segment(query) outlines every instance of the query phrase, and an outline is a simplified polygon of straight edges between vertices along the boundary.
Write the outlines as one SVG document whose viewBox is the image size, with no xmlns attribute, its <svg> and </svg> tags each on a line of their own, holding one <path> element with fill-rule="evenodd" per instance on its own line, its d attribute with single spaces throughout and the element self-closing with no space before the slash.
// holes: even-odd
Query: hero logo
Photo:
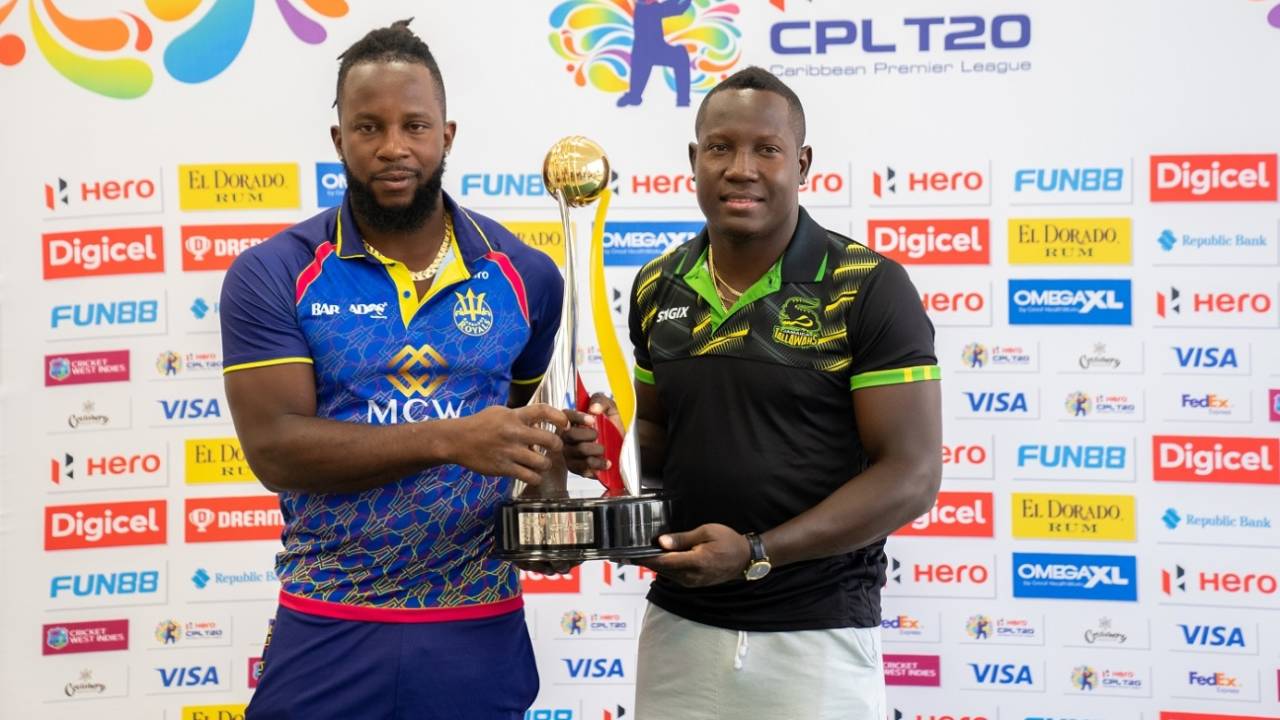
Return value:
<svg viewBox="0 0 1280 720">
<path fill-rule="evenodd" d="M 561 658 L 565 665 L 569 677 L 576 679 L 592 679 L 625 678 L 622 660 L 618 658 L 587 658 Z"/>
<path fill-rule="evenodd" d="M 831 50 L 859 46 L 863 52 L 881 54 L 902 51 L 926 53 L 996 49 L 1019 49 L 1029 47 L 1031 40 L 1031 19 L 1028 15 L 1008 14 L 987 18 L 982 16 L 920 17 L 902 18 L 902 28 L 895 37 L 896 42 L 876 41 L 877 26 L 881 31 L 881 38 L 888 36 L 890 32 L 870 18 L 859 20 L 802 20 L 777 22 L 770 27 L 770 45 L 773 52 L 782 55 L 825 55 Z"/>
<path fill-rule="evenodd" d="M 55 458 L 50 460 L 50 479 L 53 484 L 59 485 L 66 481 L 76 481 L 78 468 L 84 467 L 83 477 L 93 478 L 126 475 L 155 474 L 161 471 L 162 461 L 158 454 L 152 453 L 125 455 L 90 456 L 81 463 L 77 463 L 77 458 L 69 453 L 63 453 L 61 460 Z"/>
<path fill-rule="evenodd" d="M 217 398 L 192 398 L 194 399 L 160 400 L 155 401 L 161 406 L 163 418 L 168 421 L 179 420 L 200 420 L 222 417 L 220 405 Z"/>
<path fill-rule="evenodd" d="M 661 323 L 669 320 L 686 319 L 688 315 L 689 306 L 671 308 L 660 311 L 657 315 L 655 323 Z"/>
<path fill-rule="evenodd" d="M 639 174 L 631 176 L 628 188 L 631 194 L 639 197 L 657 195 L 662 196 L 683 194 L 692 195 L 696 194 L 696 183 L 694 175 L 682 173 Z M 799 186 L 798 191 L 803 194 L 824 195 L 832 195 L 844 192 L 846 185 L 844 174 L 832 172 L 811 171 L 803 184 Z"/>
<path fill-rule="evenodd" d="M 943 492 L 939 492 L 934 506 L 929 512 L 896 531 L 895 535 L 903 536 L 962 537 L 994 537 L 993 523 L 988 511 L 993 507 L 993 494 L 983 492 Z"/>
<path fill-rule="evenodd" d="M 1273 202 L 1277 200 L 1277 154 L 1227 154 L 1223 155 L 1153 155 L 1150 159 L 1151 202 Z"/>
<path fill-rule="evenodd" d="M 54 576 L 50 583 L 50 599 L 57 599 L 63 593 L 69 593 L 77 597 L 90 597 L 122 595 L 149 594 L 157 593 L 159 588 L 159 571 L 152 570 L 63 575 Z"/>
<path fill-rule="evenodd" d="M 1274 306 L 1273 298 L 1268 293 L 1252 292 L 1200 292 L 1192 293 L 1189 307 L 1184 304 L 1184 293 L 1176 287 L 1170 286 L 1168 293 L 1161 291 L 1156 293 L 1156 313 L 1161 318 L 1170 318 L 1182 314 L 1185 308 L 1189 315 L 1270 315 Z"/>
<path fill-rule="evenodd" d="M 1152 437 L 1153 463 L 1153 480 L 1160 482 L 1202 482 L 1280 485 L 1280 475 L 1275 462 L 1280 453 L 1280 438 L 1219 437 L 1215 436 L 1157 436 Z"/>
<path fill-rule="evenodd" d="M 43 278 L 50 279 L 145 273 L 158 273 L 164 271 L 163 240 L 163 228 L 150 227 L 91 230 L 63 233 L 47 233 L 43 235 Z"/>
<path fill-rule="evenodd" d="M 872 171 L 870 179 L 871 204 L 877 206 L 948 205 L 985 205 L 990 203 L 990 188 L 987 180 L 988 168 L 957 164 L 946 167 L 924 168 L 887 164 L 880 170 Z M 950 221 L 962 228 L 973 221 Z"/>
<path fill-rule="evenodd" d="M 1252 595 L 1275 596 L 1280 589 L 1280 582 L 1274 574 L 1247 572 L 1243 573 L 1216 571 L 1209 572 L 1201 571 L 1195 575 L 1196 584 L 1191 587 L 1203 594 Z M 1168 597 L 1188 592 L 1187 579 L 1187 571 L 1183 566 L 1175 564 L 1172 571 L 1165 569 L 1161 569 L 1161 591 Z"/>
<path fill-rule="evenodd" d="M 868 220 L 868 236 L 872 242 L 872 249 L 903 264 L 970 264 L 985 265 L 990 263 L 989 247 L 985 240 L 989 235 L 989 219 L 970 219 L 966 220 Z"/>
<path fill-rule="evenodd" d="M 967 663 L 973 674 L 975 683 L 990 685 L 1024 685 L 1031 686 L 1035 684 L 1030 666 L 1026 665 L 981 663 Z"/>
<path fill-rule="evenodd" d="M 192 666 L 186 667 L 181 666 L 165 668 L 154 668 L 159 675 L 162 686 L 166 688 L 199 687 L 221 684 L 216 666 Z"/>
<path fill-rule="evenodd" d="M 57 212 L 71 207 L 73 198 L 78 205 L 92 205 L 95 210 L 120 205 L 121 209 L 127 209 L 122 204 L 155 204 L 146 201 L 159 200 L 156 196 L 156 182 L 148 178 L 139 178 L 86 181 L 77 183 L 58 176 L 52 182 L 44 184 L 44 204 L 47 210 Z M 78 184 L 78 191 L 73 193 L 71 188 Z"/>
<path fill-rule="evenodd" d="M 911 573 L 906 579 L 910 582 L 916 584 L 965 585 L 986 585 L 991 579 L 991 571 L 988 566 L 980 563 L 912 563 Z M 903 584 L 902 563 L 890 557 L 887 579 L 897 584 Z"/>
<path fill-rule="evenodd" d="M 922 303 L 925 311 L 931 313 L 980 313 L 986 310 L 986 296 L 980 291 L 960 291 L 958 292 L 924 292 L 921 296 Z"/>
<path fill-rule="evenodd" d="M 942 454 L 943 474 L 948 477 L 979 478 L 992 478 L 990 439 L 970 443 L 950 444 L 944 443 L 941 448 Z"/>
</svg>

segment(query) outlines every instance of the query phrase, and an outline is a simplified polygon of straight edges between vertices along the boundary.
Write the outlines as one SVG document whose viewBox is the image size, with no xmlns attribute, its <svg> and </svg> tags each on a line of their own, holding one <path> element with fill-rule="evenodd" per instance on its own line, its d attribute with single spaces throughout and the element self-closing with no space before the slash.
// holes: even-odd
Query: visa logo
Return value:
<svg viewBox="0 0 1280 720">
<path fill-rule="evenodd" d="M 156 401 L 161 405 L 163 414 L 166 420 L 192 420 L 222 417 L 218 400 L 214 398 L 197 398 L 193 399 L 165 400 Z"/>
<path fill-rule="evenodd" d="M 1179 624 L 1177 625 L 1181 631 L 1185 644 L 1190 645 L 1221 647 L 1246 647 L 1246 642 L 1242 628 L 1238 627 L 1195 625 Z"/>
<path fill-rule="evenodd" d="M 159 673 L 163 687 L 191 687 L 220 684 L 216 666 L 193 666 L 190 667 L 154 668 Z"/>
<path fill-rule="evenodd" d="M 1183 368 L 1239 368 L 1239 362 L 1234 348 L 1230 347 L 1223 348 L 1214 346 L 1190 346 L 1186 347 L 1172 346 L 1178 365 Z"/>
<path fill-rule="evenodd" d="M 571 678 L 625 678 L 623 666 L 620 658 L 607 659 L 603 658 L 562 658 L 564 663 Z"/>
<path fill-rule="evenodd" d="M 1030 666 L 1025 665 L 978 663 L 968 663 L 974 675 L 975 681 L 982 684 L 1011 685 L 1034 685 Z"/>
<path fill-rule="evenodd" d="M 1024 393 L 998 392 L 975 392 L 965 391 L 964 394 L 968 402 L 969 408 L 973 413 L 1029 413 L 1027 400 Z"/>
</svg>

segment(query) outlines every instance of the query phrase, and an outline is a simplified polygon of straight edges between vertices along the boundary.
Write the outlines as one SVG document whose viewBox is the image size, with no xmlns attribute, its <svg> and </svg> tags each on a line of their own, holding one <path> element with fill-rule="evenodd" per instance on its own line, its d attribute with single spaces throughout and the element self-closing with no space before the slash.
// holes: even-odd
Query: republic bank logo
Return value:
<svg viewBox="0 0 1280 720">
<path fill-rule="evenodd" d="M 389 362 L 390 372 L 385 376 L 398 391 L 408 399 L 415 396 L 428 397 L 444 382 L 447 376 L 447 361 L 430 345 L 425 344 L 416 348 L 406 345 Z"/>
<path fill-rule="evenodd" d="M 728 74 L 741 58 L 741 31 L 736 24 L 740 4 L 734 0 L 637 0 L 633 3 L 619 3 L 612 0 L 565 0 L 554 7 L 548 20 L 552 30 L 548 40 L 577 85 L 613 94 L 622 93 L 616 103 L 620 107 L 641 105 L 653 68 L 661 68 L 663 83 L 676 93 L 676 106 L 689 107 L 691 93 L 706 93 Z"/>
</svg>

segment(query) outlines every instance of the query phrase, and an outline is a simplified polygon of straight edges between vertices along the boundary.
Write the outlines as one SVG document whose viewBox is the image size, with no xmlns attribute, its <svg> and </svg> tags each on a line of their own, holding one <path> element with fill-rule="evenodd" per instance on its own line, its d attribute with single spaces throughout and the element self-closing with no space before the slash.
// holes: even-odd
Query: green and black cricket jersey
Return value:
<svg viewBox="0 0 1280 720">
<path fill-rule="evenodd" d="M 726 310 L 718 297 L 707 264 L 707 231 L 644 266 L 635 279 L 629 320 L 638 380 L 655 385 L 666 414 L 666 445 L 663 486 L 674 495 L 673 530 L 686 531 L 706 523 L 722 523 L 740 532 L 769 530 L 812 508 L 868 466 L 855 421 L 851 394 L 861 388 L 939 379 L 932 329 L 917 292 L 901 266 L 850 239 L 819 227 L 802 208 L 795 233 L 780 260 Z M 708 588 L 685 588 L 659 576 L 650 590 L 649 600 L 664 609 L 700 623 L 740 630 L 775 631 L 878 626 L 886 561 L 881 540 L 855 552 L 778 567 L 760 581 L 737 580 Z"/>
</svg>

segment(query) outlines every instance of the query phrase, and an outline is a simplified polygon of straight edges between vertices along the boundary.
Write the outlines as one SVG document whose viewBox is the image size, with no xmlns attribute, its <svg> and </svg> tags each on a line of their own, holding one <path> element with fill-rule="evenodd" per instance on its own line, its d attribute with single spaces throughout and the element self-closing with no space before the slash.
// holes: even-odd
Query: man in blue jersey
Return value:
<svg viewBox="0 0 1280 720">
<path fill-rule="evenodd" d="M 559 454 L 563 441 L 546 427 L 593 420 L 542 405 L 525 406 L 547 365 L 558 322 L 563 286 L 552 260 L 525 245 L 495 222 L 457 206 L 441 189 L 441 178 L 457 127 L 447 119 L 443 80 L 428 47 L 408 29 L 408 21 L 370 32 L 341 55 L 332 140 L 347 171 L 348 189 L 343 204 L 292 227 L 239 257 L 225 279 L 221 304 L 227 398 L 247 459 L 263 485 L 279 494 L 286 526 L 276 568 L 282 584 L 276 623 L 264 655 L 265 670 L 246 717 L 256 720 L 283 718 L 520 718 L 537 694 L 538 680 L 524 619 L 518 576 L 513 566 L 490 557 L 493 515 L 512 477 L 535 485 L 552 461 L 536 448 Z"/>
</svg>

